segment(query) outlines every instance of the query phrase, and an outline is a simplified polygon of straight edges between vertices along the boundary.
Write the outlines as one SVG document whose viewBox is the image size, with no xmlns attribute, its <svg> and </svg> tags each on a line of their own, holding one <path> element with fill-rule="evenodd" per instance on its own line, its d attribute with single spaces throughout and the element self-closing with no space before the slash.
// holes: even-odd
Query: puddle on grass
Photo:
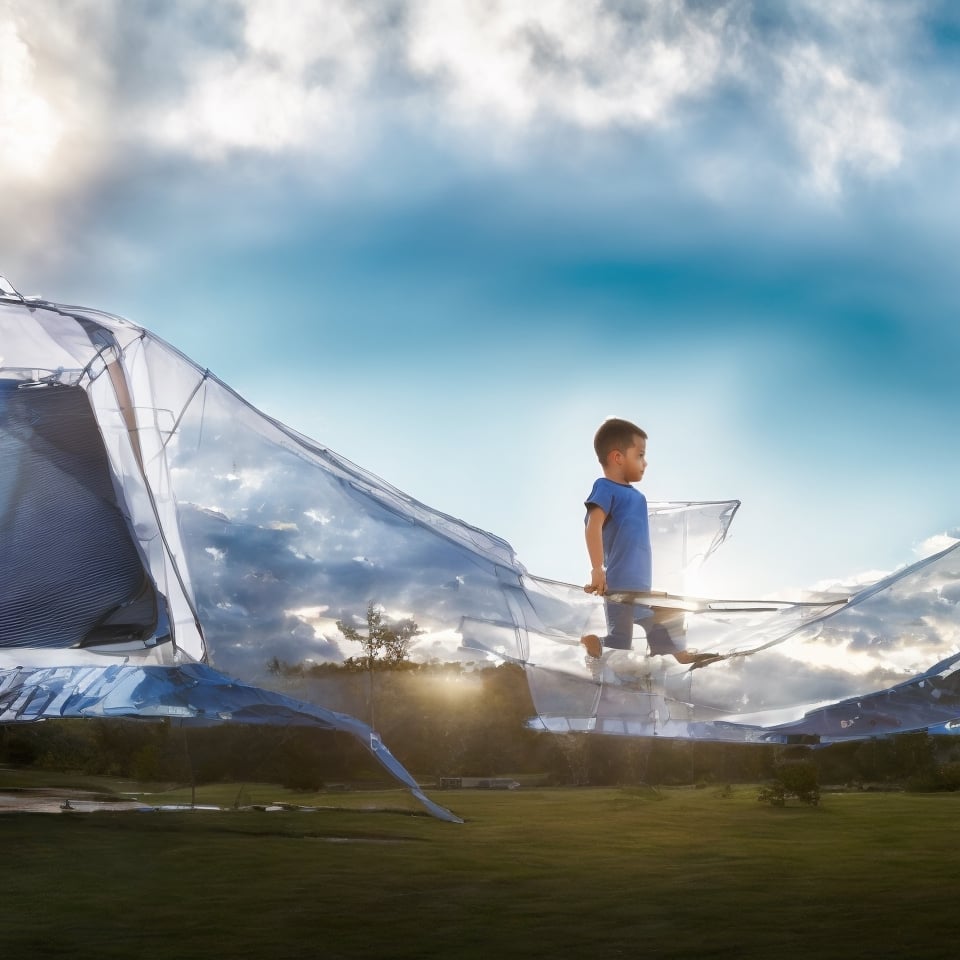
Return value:
<svg viewBox="0 0 960 960">
<path fill-rule="evenodd" d="M 99 812 L 103 811 L 152 813 L 197 811 L 232 812 L 237 809 L 241 811 L 314 813 L 323 810 L 336 810 L 340 808 L 299 806 L 287 803 L 257 804 L 236 808 L 205 804 L 149 804 L 131 799 L 108 800 L 95 793 L 67 788 L 15 788 L 0 793 L 0 813 L 16 812 L 62 814 Z M 368 837 L 331 837 L 310 836 L 290 838 L 337 844 L 362 844 L 391 845 L 409 843 L 410 838 Z"/>
<path fill-rule="evenodd" d="M 138 801 L 121 799 L 113 800 L 98 799 L 98 795 L 86 791 L 57 788 L 27 788 L 0 792 L 0 812 L 55 813 L 85 813 L 103 811 L 141 811 L 155 809 Z"/>
</svg>

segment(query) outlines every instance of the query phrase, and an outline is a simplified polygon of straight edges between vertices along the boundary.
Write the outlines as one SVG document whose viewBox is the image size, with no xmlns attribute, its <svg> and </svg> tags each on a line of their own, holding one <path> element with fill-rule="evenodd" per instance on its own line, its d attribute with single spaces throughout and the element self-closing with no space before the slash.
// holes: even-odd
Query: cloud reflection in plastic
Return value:
<svg viewBox="0 0 960 960">
<path fill-rule="evenodd" d="M 738 502 L 652 504 L 656 589 L 673 595 L 671 629 L 692 648 L 718 653 L 720 660 L 695 669 L 637 650 L 586 660 L 578 637 L 602 629 L 602 603 L 578 588 L 529 575 L 505 541 L 421 504 L 324 448 L 254 410 L 220 381 L 135 325 L 97 312 L 5 299 L 0 304 L 0 330 L 4 347 L 4 443 L 27 459 L 49 462 L 48 446 L 33 414 L 20 408 L 69 389 L 96 421 L 120 510 L 155 592 L 120 606 L 141 611 L 138 626 L 105 614 L 80 640 L 44 635 L 45 659 L 23 642 L 22 613 L 0 614 L 0 647 L 16 648 L 17 667 L 50 667 L 50 647 L 70 648 L 70 663 L 104 664 L 107 657 L 169 669 L 204 660 L 220 674 L 263 688 L 280 683 L 269 664 L 337 661 L 356 654 L 335 626 L 378 602 L 389 616 L 414 618 L 423 631 L 411 650 L 414 659 L 521 663 L 526 670 L 536 712 L 531 725 L 544 730 L 724 740 L 844 739 L 923 728 L 953 733 L 960 713 L 955 667 L 960 654 L 960 557 L 955 544 L 847 597 L 814 596 L 770 605 L 700 604 L 682 600 L 684 572 L 707 559 L 724 540 Z M 23 491 L 6 469 L 0 493 L 7 529 L 23 533 Z M 35 570 L 23 583 L 54 575 L 63 555 L 38 548 L 16 559 Z M 68 570 L 67 589 L 81 597 L 91 581 L 80 563 Z M 116 508 L 101 497 L 88 497 L 89 510 L 116 517 Z M 75 452 L 62 441 L 60 474 Z M 127 630 L 125 643 L 105 642 Z M 130 702 L 131 714 L 149 706 Z M 84 536 L 80 517 L 74 535 Z"/>
</svg>

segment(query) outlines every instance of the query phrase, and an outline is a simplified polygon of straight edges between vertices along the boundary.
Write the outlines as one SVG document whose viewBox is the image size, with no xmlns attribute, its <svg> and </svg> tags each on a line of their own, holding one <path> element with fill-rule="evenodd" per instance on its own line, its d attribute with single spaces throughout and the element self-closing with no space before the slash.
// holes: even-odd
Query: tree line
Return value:
<svg viewBox="0 0 960 960">
<path fill-rule="evenodd" d="M 815 764 L 821 784 L 901 785 L 918 789 L 960 789 L 960 747 L 950 738 L 917 733 L 815 748 L 540 733 L 525 726 L 534 711 L 522 667 L 512 664 L 482 667 L 452 663 L 415 664 L 403 659 L 390 661 L 365 656 L 339 664 L 269 664 L 278 684 L 292 695 L 364 717 L 364 706 L 372 693 L 376 701 L 377 730 L 396 757 L 425 784 L 438 783 L 441 777 L 522 777 L 528 782 L 563 785 L 744 783 L 766 781 L 784 760 L 806 758 Z M 384 772 L 363 747 L 347 734 L 295 726 L 279 727 L 226 724 L 196 728 L 173 721 L 99 719 L 62 720 L 0 726 L 0 763 L 128 778 L 143 782 L 202 783 L 224 781 L 275 782 L 295 789 L 314 790 L 334 783 L 385 784 Z"/>
</svg>

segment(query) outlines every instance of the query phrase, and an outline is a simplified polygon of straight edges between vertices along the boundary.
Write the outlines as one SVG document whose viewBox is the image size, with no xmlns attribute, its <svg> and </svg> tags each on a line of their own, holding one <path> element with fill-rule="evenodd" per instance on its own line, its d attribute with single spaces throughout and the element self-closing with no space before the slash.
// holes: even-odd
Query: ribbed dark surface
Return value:
<svg viewBox="0 0 960 960">
<path fill-rule="evenodd" d="M 62 647 L 93 644 L 150 635 L 156 620 L 156 600 L 125 522 L 118 508 L 104 448 L 85 392 L 81 388 L 61 386 L 21 388 L 11 381 L 0 381 L 0 647 Z"/>
</svg>

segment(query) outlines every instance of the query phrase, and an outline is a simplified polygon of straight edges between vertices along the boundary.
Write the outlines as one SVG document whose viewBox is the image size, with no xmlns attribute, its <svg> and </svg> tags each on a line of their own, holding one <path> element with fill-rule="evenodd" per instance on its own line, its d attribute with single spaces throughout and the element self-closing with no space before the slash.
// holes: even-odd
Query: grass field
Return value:
<svg viewBox="0 0 960 960">
<path fill-rule="evenodd" d="M 331 958 L 746 958 L 954 958 L 958 953 L 955 885 L 960 874 L 960 794 L 826 793 L 820 807 L 770 807 L 756 802 L 756 789 L 524 789 L 512 792 L 454 791 L 433 794 L 467 820 L 459 826 L 424 817 L 403 791 L 292 796 L 275 787 L 247 786 L 243 803 L 291 800 L 325 806 L 316 812 L 197 811 L 180 813 L 1 814 L 0 829 L 4 868 L 0 909 L 0 951 L 8 958 Z M 228 785 L 197 790 L 197 802 L 233 804 L 241 788 Z M 155 802 L 189 799 L 189 791 L 149 798 Z"/>
</svg>

